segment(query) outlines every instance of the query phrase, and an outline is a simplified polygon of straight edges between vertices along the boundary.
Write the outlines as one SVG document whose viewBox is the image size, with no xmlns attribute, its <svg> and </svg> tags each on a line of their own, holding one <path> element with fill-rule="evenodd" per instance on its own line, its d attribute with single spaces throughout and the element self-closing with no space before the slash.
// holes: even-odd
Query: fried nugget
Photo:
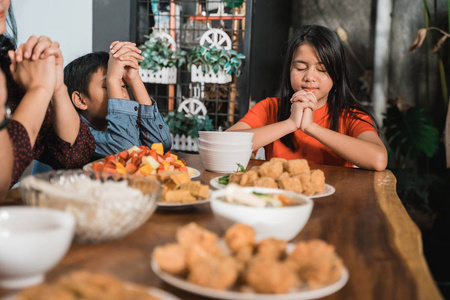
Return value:
<svg viewBox="0 0 450 300">
<path fill-rule="evenodd" d="M 303 189 L 302 193 L 309 196 L 312 195 L 314 195 L 315 191 L 315 189 L 312 183 L 311 182 L 311 173 L 309 170 L 308 172 L 304 172 L 294 176 L 292 177 L 300 179 L 302 185 L 302 189 Z"/>
<path fill-rule="evenodd" d="M 283 163 L 287 161 L 287 159 L 278 157 L 274 157 L 270 159 L 270 162 L 281 162 Z"/>
<path fill-rule="evenodd" d="M 215 245 L 210 245 L 207 247 L 202 246 L 204 245 L 194 243 L 187 248 L 185 247 L 187 255 L 186 254 L 186 259 L 187 265 L 189 269 L 191 268 L 200 261 L 212 256 L 220 256 L 223 254 L 221 248 L 218 246 L 214 244 Z"/>
<path fill-rule="evenodd" d="M 268 238 L 261 240 L 257 245 L 256 256 L 262 256 L 271 258 L 276 259 L 282 259 L 285 254 L 287 243 L 287 241 L 273 238 Z"/>
<path fill-rule="evenodd" d="M 244 173 L 245 172 L 234 172 L 236 173 L 231 173 L 229 177 L 229 183 L 233 183 L 240 184 L 241 179 Z"/>
<path fill-rule="evenodd" d="M 177 243 L 172 243 L 161 246 L 157 246 L 154 250 L 152 254 L 152 258 L 158 263 L 160 269 L 171 274 L 180 275 L 185 274 L 187 270 L 186 253 L 186 249 L 181 245 Z"/>
<path fill-rule="evenodd" d="M 251 246 L 254 244 L 256 235 L 255 230 L 251 226 L 240 223 L 235 224 L 226 231 L 224 237 L 226 243 L 229 249 L 235 254 L 240 248 Z"/>
<path fill-rule="evenodd" d="M 187 279 L 189 282 L 206 287 L 222 290 L 229 288 L 235 283 L 238 276 L 238 271 L 236 261 L 231 257 L 227 256 L 215 257 L 211 256 L 205 259 L 200 260 L 191 268 Z"/>
<path fill-rule="evenodd" d="M 284 263 L 269 257 L 263 257 L 257 256 L 249 262 L 248 269 L 246 273 L 246 280 L 251 287 L 257 292 L 262 293 L 278 294 L 287 293 L 292 289 L 299 285 L 300 281 L 296 273 L 288 266 Z"/>
<path fill-rule="evenodd" d="M 249 170 L 250 171 L 246 171 L 242 176 L 241 180 L 239 184 L 242 186 L 252 186 L 255 181 L 259 178 L 259 176 L 258 172 Z"/>
<path fill-rule="evenodd" d="M 291 177 L 287 176 L 280 176 L 277 180 L 277 186 L 278 188 L 298 193 L 302 193 L 303 191 L 303 187 L 301 182 L 299 178 L 295 177 Z M 282 174 L 289 174 L 286 172 Z"/>
<path fill-rule="evenodd" d="M 307 172 L 311 171 L 307 160 L 305 159 L 295 159 L 293 160 L 289 160 L 284 162 L 283 166 L 285 171 L 287 171 L 290 175 L 291 176 L 297 175 L 301 173 Z"/>
<path fill-rule="evenodd" d="M 200 245 L 206 249 L 210 247 L 215 247 L 217 242 L 218 236 L 214 233 L 201 227 L 195 222 L 190 223 L 181 227 L 177 230 L 176 237 L 177 241 L 183 246 L 187 248 L 191 246 L 191 245 L 195 243 Z"/>
<path fill-rule="evenodd" d="M 343 264 L 341 258 L 336 253 L 333 246 L 321 240 L 317 239 L 305 242 L 299 242 L 294 249 L 289 255 L 287 260 L 296 269 L 298 274 L 303 281 L 307 282 L 311 289 L 336 282 L 340 277 Z"/>
<path fill-rule="evenodd" d="M 253 185 L 257 187 L 276 188 L 274 189 L 278 188 L 278 186 L 275 180 L 276 179 L 274 179 L 270 177 L 260 177 L 255 181 Z"/>
<path fill-rule="evenodd" d="M 279 161 L 270 161 L 262 164 L 259 169 L 258 172 L 261 178 L 262 177 L 270 177 L 274 179 L 278 178 L 283 172 L 283 162 Z"/>
</svg>

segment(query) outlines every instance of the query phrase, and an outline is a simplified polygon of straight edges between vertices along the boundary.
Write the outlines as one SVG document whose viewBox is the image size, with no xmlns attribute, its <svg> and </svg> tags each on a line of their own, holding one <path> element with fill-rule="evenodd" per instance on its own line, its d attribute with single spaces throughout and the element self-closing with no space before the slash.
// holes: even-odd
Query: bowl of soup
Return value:
<svg viewBox="0 0 450 300">
<path fill-rule="evenodd" d="M 210 193 L 210 203 L 213 214 L 224 231 L 236 223 L 243 223 L 253 227 L 256 233 L 256 239 L 260 240 L 271 237 L 279 239 L 290 240 L 296 237 L 304 227 L 309 219 L 313 206 L 313 200 L 307 196 L 286 190 L 258 187 L 241 187 L 235 184 L 229 184 L 226 188 L 214 191 Z"/>
</svg>

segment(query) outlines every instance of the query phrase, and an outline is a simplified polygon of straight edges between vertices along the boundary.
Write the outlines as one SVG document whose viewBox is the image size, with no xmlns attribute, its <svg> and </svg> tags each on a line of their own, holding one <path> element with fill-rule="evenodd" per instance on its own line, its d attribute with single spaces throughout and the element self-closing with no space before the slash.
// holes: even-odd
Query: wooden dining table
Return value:
<svg viewBox="0 0 450 300">
<path fill-rule="evenodd" d="M 305 227 L 291 242 L 314 239 L 321 239 L 334 246 L 349 272 L 349 279 L 343 288 L 323 299 L 395 300 L 436 299 L 443 299 L 434 281 L 424 258 L 420 231 L 407 213 L 396 192 L 396 178 L 389 169 L 379 172 L 353 168 L 319 165 L 311 165 L 311 169 L 320 169 L 325 173 L 326 183 L 336 188 L 332 195 L 314 199 L 313 211 Z M 157 246 L 175 241 L 175 235 L 178 228 L 191 222 L 195 222 L 220 236 L 224 233 L 211 211 L 209 202 L 184 208 L 172 209 L 159 209 L 138 229 L 121 239 L 113 241 L 91 244 L 73 243 L 64 258 L 46 274 L 46 281 L 50 282 L 71 271 L 85 269 L 93 271 L 107 272 L 127 281 L 164 290 L 184 300 L 209 299 L 172 286 L 161 280 L 152 270 L 150 266 L 152 250 Z M 200 176 L 194 179 L 208 185 L 210 180 L 222 174 L 205 171 L 198 154 L 176 153 L 186 161 L 187 165 L 200 171 Z M 17 190 L 11 190 L 6 201 L 0 205 L 21 205 L 20 195 Z M 251 159 L 247 168 L 261 164 L 265 161 Z M 15 291 L 0 290 L 0 298 Z"/>
</svg>

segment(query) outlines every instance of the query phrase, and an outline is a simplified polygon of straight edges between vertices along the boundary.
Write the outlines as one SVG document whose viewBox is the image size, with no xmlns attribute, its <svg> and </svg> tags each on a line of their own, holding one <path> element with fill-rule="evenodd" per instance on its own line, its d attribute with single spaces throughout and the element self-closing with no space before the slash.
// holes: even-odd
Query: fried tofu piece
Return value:
<svg viewBox="0 0 450 300">
<path fill-rule="evenodd" d="M 259 176 L 258 172 L 249 170 L 250 171 L 246 171 L 242 176 L 240 183 L 241 186 L 252 186 L 254 183 L 259 177 Z"/>
<path fill-rule="evenodd" d="M 177 243 L 172 243 L 162 246 L 157 246 L 154 250 L 152 254 L 152 258 L 157 262 L 160 269 L 171 274 L 178 275 L 182 275 L 187 272 L 186 249 L 181 245 Z"/>
<path fill-rule="evenodd" d="M 177 189 L 182 190 L 188 190 L 192 196 L 196 197 L 198 199 L 205 199 L 209 198 L 209 188 L 207 185 L 203 185 L 200 181 L 189 181 L 191 182 L 184 183 Z"/>
<path fill-rule="evenodd" d="M 270 177 L 261 177 L 254 182 L 254 186 L 259 187 L 274 188 L 278 188 L 278 186 L 275 180 L 276 179 L 274 179 Z"/>
<path fill-rule="evenodd" d="M 283 172 L 283 162 L 279 161 L 270 161 L 262 164 L 259 169 L 258 172 L 261 178 L 262 177 L 270 177 L 274 179 L 278 178 Z"/>
<path fill-rule="evenodd" d="M 318 193 L 324 190 L 325 188 L 325 176 L 323 171 L 319 169 L 315 169 L 310 172 L 310 181 L 313 187 L 314 193 Z"/>
<path fill-rule="evenodd" d="M 229 177 L 229 183 L 233 183 L 240 184 L 241 179 L 244 173 L 245 172 L 234 172 L 236 173 L 231 173 Z"/>
<path fill-rule="evenodd" d="M 163 202 L 174 203 L 185 203 L 196 202 L 196 197 L 192 196 L 189 190 L 170 190 L 165 193 L 163 198 Z"/>
<path fill-rule="evenodd" d="M 284 170 L 288 172 L 291 176 L 297 175 L 301 173 L 307 172 L 311 171 L 307 160 L 305 159 L 295 159 L 293 160 L 288 160 L 283 163 Z"/>
<path fill-rule="evenodd" d="M 302 193 L 303 191 L 303 187 L 301 182 L 299 178 L 298 177 L 280 176 L 277 180 L 277 182 L 278 188 L 298 193 Z M 288 173 L 284 173 L 282 174 L 286 174 Z"/>
<path fill-rule="evenodd" d="M 156 174 L 157 178 L 157 180 L 163 183 L 170 179 L 171 176 L 175 174 L 182 172 L 180 171 L 165 171 Z"/>
<path fill-rule="evenodd" d="M 170 176 L 170 180 L 172 180 L 175 184 L 178 187 L 184 183 L 190 182 L 191 180 L 190 176 L 185 172 L 178 172 Z"/>
<path fill-rule="evenodd" d="M 24 290 L 16 297 L 13 298 L 16 300 L 46 300 L 50 299 L 67 300 L 77 300 L 77 297 L 67 290 L 62 287 L 48 284 L 42 284 L 30 287 Z"/>
</svg>

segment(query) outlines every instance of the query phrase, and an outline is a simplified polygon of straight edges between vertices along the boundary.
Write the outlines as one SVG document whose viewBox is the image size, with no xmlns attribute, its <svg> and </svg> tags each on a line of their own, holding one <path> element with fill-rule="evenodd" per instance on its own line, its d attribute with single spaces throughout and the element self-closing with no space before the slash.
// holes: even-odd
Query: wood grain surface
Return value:
<svg viewBox="0 0 450 300">
<path fill-rule="evenodd" d="M 335 194 L 326 197 L 314 199 L 314 207 L 309 221 L 294 241 L 320 238 L 333 245 L 349 271 L 350 277 L 348 283 L 339 291 L 322 299 L 398 300 L 433 299 L 443 299 L 433 280 L 423 256 L 420 231 L 409 217 L 396 193 L 396 179 L 390 171 L 375 172 L 359 169 L 317 165 L 312 165 L 311 169 L 320 169 L 324 171 L 327 183 L 336 188 Z M 177 210 L 158 209 L 143 226 L 122 239 L 98 244 L 73 244 L 64 258 L 46 275 L 46 281 L 50 282 L 69 271 L 83 269 L 105 271 L 129 281 L 163 289 L 183 299 L 189 300 L 206 298 L 183 291 L 162 282 L 150 269 L 150 255 L 155 246 L 175 241 L 175 233 L 178 228 L 192 221 L 220 235 L 223 234 L 207 203 L 189 209 Z M 187 161 L 187 165 L 201 171 L 201 175 L 196 179 L 208 184 L 211 179 L 220 175 L 204 170 L 198 155 L 178 153 Z M 20 197 L 16 191 L 11 191 L 9 200 L 2 205 L 18 204 Z M 251 160 L 248 167 L 260 164 L 264 161 Z M 0 290 L 0 297 L 12 292 Z"/>
</svg>

